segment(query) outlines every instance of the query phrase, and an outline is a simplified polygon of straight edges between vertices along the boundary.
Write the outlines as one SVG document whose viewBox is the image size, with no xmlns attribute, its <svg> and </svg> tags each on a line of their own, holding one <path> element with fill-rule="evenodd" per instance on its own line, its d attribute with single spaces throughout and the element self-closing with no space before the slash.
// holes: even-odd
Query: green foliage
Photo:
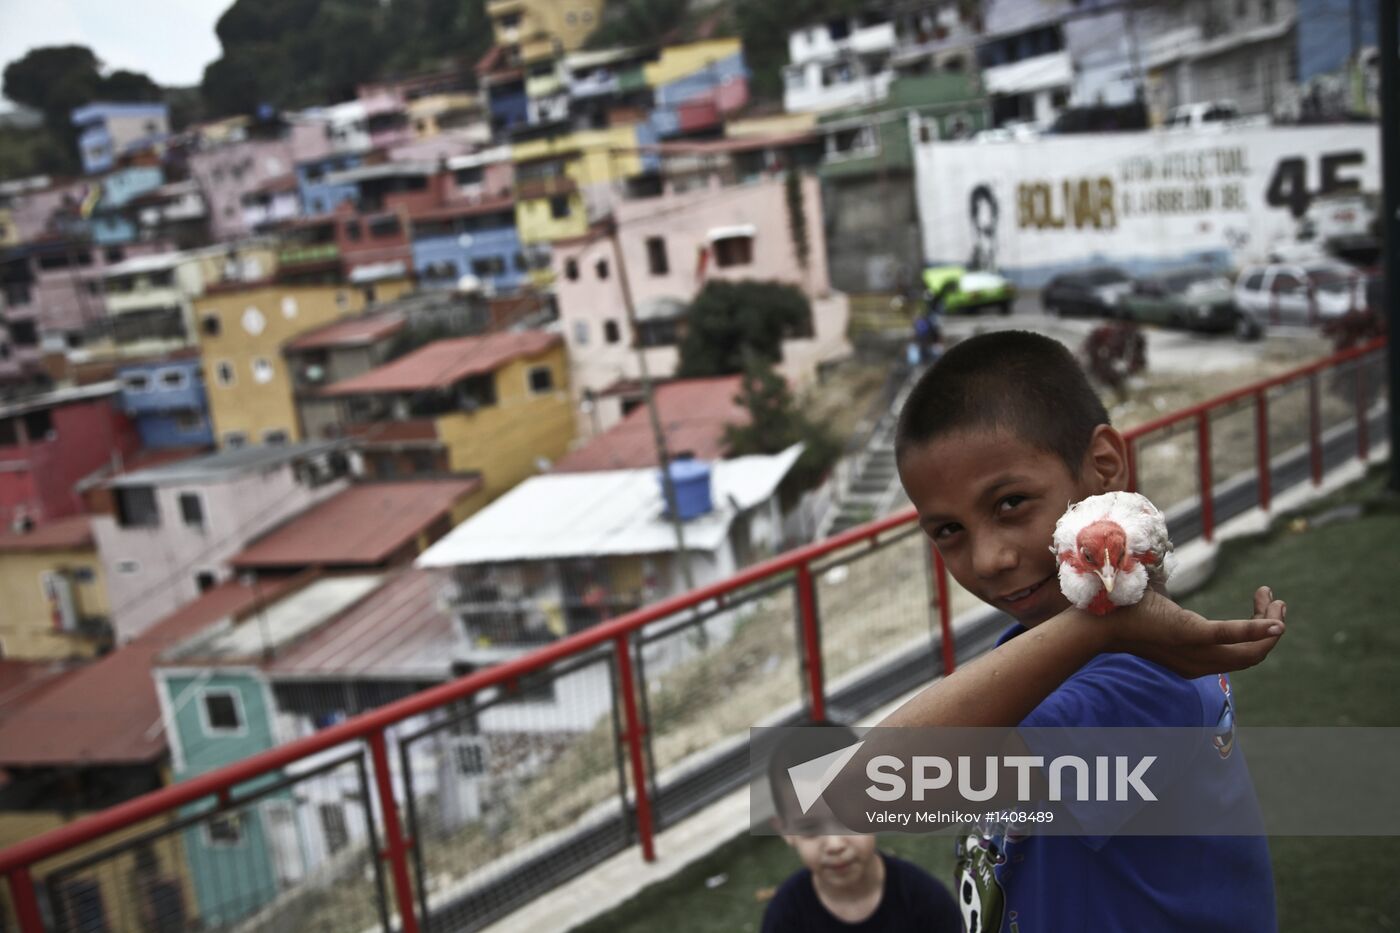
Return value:
<svg viewBox="0 0 1400 933">
<path fill-rule="evenodd" d="M 755 96 L 770 99 L 781 99 L 783 86 L 781 70 L 788 61 L 787 48 L 788 36 L 794 29 L 831 17 L 856 12 L 869 5 L 868 0 L 749 0 L 736 0 L 735 16 L 744 47 L 746 64 L 752 75 L 751 88 Z"/>
<path fill-rule="evenodd" d="M 737 374 L 744 371 L 748 354 L 774 363 L 781 359 L 781 343 L 785 335 L 805 330 L 811 319 L 811 307 L 805 295 L 793 286 L 772 282 L 714 280 L 709 281 L 687 310 L 685 335 L 680 345 L 679 377 L 687 378 Z"/>
<path fill-rule="evenodd" d="M 43 132 L 29 131 L 7 136 L 0 144 L 0 178 L 39 173 L 61 174 L 77 170 L 77 129 L 72 125 L 71 114 L 74 109 L 96 101 L 133 102 L 162 100 L 162 89 L 145 74 L 123 70 L 102 76 L 99 59 L 85 46 L 69 45 L 36 48 L 4 68 L 3 91 L 11 100 L 39 111 L 44 116 Z"/>
<path fill-rule="evenodd" d="M 588 37 L 586 47 L 592 49 L 606 49 L 621 46 L 640 46 L 661 44 L 669 39 L 685 21 L 689 0 L 611 0 L 603 10 L 600 24 Z"/>
<path fill-rule="evenodd" d="M 769 362 L 753 354 L 748 354 L 738 400 L 748 413 L 750 420 L 747 425 L 728 425 L 725 434 L 726 450 L 730 456 L 777 453 L 800 441 L 806 446 L 784 484 L 785 498 L 817 485 L 840 456 L 841 446 L 826 427 L 810 420 L 798 409 L 785 379 L 773 369 Z"/>
<path fill-rule="evenodd" d="M 201 87 L 208 112 L 217 115 L 246 113 L 265 103 L 287 109 L 350 99 L 359 84 L 396 76 L 432 70 L 452 63 L 473 64 L 490 46 L 493 34 L 481 0 L 238 0 L 220 18 L 215 29 L 223 46 L 223 56 L 207 67 Z"/>
</svg>

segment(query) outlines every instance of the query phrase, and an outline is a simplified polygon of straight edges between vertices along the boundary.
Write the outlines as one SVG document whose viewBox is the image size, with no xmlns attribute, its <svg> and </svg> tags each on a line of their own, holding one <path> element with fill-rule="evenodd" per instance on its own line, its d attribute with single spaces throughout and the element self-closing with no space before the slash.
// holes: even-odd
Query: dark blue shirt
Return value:
<svg viewBox="0 0 1400 933">
<path fill-rule="evenodd" d="M 1266 841 L 1263 836 L 1103 836 L 1089 837 L 1007 834 L 1004 829 L 990 828 L 959 840 L 958 898 L 970 933 L 999 929 L 1008 933 L 1059 933 L 1077 930 L 1175 933 L 1179 931 L 1255 931 L 1272 933 L 1277 927 L 1271 866 Z M 1219 674 L 1190 680 L 1132 654 L 1108 653 L 1093 659 L 1048 696 L 1021 724 L 1025 727 L 1205 727 L 1203 743 L 1200 768 L 1244 753 L 1233 747 L 1233 710 L 1228 677 Z M 1229 805 L 1258 806 L 1240 756 L 1223 770 Z M 999 645 L 1025 630 L 1015 625 L 999 640 Z"/>
<path fill-rule="evenodd" d="M 877 853 L 883 859 L 886 869 L 884 890 L 879 905 L 871 916 L 858 923 L 847 923 L 834 916 L 818 899 L 810 870 L 804 868 L 788 878 L 778 889 L 765 912 L 761 929 L 763 933 L 958 933 L 963 926 L 957 905 L 948 890 L 928 873 L 909 862 L 892 855 Z"/>
</svg>

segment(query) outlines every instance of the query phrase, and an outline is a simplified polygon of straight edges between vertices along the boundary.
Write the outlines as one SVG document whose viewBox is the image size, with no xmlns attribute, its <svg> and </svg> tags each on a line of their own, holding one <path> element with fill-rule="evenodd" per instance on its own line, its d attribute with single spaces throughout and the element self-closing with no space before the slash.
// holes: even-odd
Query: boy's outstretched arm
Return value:
<svg viewBox="0 0 1400 933">
<path fill-rule="evenodd" d="M 1119 609 L 1104 618 L 1072 608 L 1036 626 L 931 685 L 878 724 L 882 727 L 931 727 L 936 726 L 1015 727 L 1064 681 L 1101 652 L 1131 652 L 1190 678 L 1255 666 L 1267 656 L 1283 633 L 1286 606 L 1265 586 L 1255 592 L 1252 618 L 1214 622 L 1178 606 L 1167 597 L 1150 590 L 1138 605 Z"/>
</svg>

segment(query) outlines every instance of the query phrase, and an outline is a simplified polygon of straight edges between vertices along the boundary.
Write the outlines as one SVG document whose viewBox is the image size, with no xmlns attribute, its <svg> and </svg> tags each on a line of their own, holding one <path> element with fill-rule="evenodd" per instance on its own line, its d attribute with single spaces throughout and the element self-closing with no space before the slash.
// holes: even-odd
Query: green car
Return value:
<svg viewBox="0 0 1400 933">
<path fill-rule="evenodd" d="M 968 271 L 960 266 L 939 266 L 926 268 L 923 273 L 923 283 L 929 295 L 936 295 L 949 282 L 953 283 L 953 290 L 946 299 L 945 310 L 949 313 L 963 312 L 975 314 L 988 307 L 993 308 L 1004 314 L 1011 314 L 1016 296 L 1016 287 L 1001 275 L 984 271 Z"/>
<path fill-rule="evenodd" d="M 1192 268 L 1146 277 L 1136 281 L 1131 292 L 1120 297 L 1118 311 L 1122 317 L 1141 323 L 1149 323 L 1200 331 L 1222 332 L 1236 330 L 1240 318 L 1229 279 L 1219 271 L 1208 268 Z"/>
</svg>

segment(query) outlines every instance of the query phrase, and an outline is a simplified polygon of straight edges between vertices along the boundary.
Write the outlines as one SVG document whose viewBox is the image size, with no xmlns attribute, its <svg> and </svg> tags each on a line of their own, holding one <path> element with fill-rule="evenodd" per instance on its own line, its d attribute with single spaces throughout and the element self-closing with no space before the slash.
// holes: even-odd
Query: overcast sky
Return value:
<svg viewBox="0 0 1400 933">
<path fill-rule="evenodd" d="M 205 66 L 219 56 L 221 50 L 213 27 L 219 16 L 232 4 L 230 0 L 11 0 L 0 0 L 0 68 L 38 46 L 73 44 L 88 45 L 109 69 L 122 68 L 146 73 L 159 84 L 179 86 L 198 84 Z M 2 102 L 0 109 L 7 109 L 9 102 Z"/>
</svg>

